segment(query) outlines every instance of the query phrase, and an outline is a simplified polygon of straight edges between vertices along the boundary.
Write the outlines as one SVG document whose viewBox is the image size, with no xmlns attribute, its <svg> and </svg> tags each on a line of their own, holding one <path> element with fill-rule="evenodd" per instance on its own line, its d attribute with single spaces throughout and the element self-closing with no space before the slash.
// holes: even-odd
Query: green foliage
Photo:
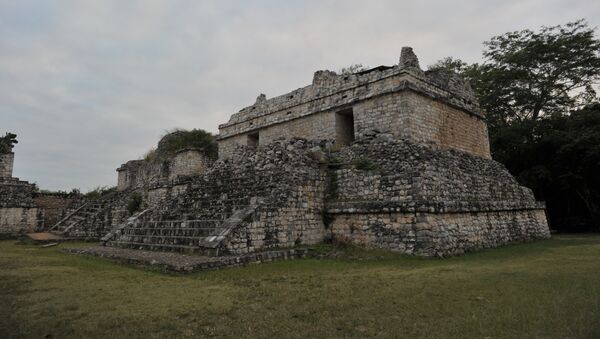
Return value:
<svg viewBox="0 0 600 339">
<path fill-rule="evenodd" d="M 15 146 L 13 145 L 19 142 L 16 139 L 17 135 L 12 133 L 6 133 L 4 137 L 0 137 L 0 154 L 6 154 L 11 152 L 13 147 Z"/>
<path fill-rule="evenodd" d="M 116 192 L 117 188 L 113 186 L 114 187 L 104 186 L 99 186 L 86 193 L 85 194 L 86 197 L 93 200 L 98 199 L 106 195 L 111 193 Z"/>
<path fill-rule="evenodd" d="M 440 60 L 439 60 L 433 64 L 428 66 L 428 71 L 441 70 L 446 70 L 458 73 L 464 75 L 467 70 L 469 66 L 467 63 L 459 59 L 451 57 L 446 57 Z"/>
<path fill-rule="evenodd" d="M 374 163 L 371 159 L 364 157 L 359 157 L 355 159 L 354 158 L 353 165 L 359 170 L 366 170 L 364 171 L 374 170 L 378 168 L 376 163 Z"/>
<path fill-rule="evenodd" d="M 79 189 L 73 189 L 69 192 L 61 190 L 56 190 L 56 191 L 44 189 L 39 189 L 36 193 L 42 194 L 45 195 L 67 196 L 77 196 L 81 195 L 81 193 Z"/>
<path fill-rule="evenodd" d="M 600 155 L 600 103 L 596 103 L 566 115 L 555 115 L 542 118 L 535 122 L 531 121 L 515 122 L 497 132 L 494 141 L 494 157 L 505 164 L 510 171 L 526 186 L 532 188 L 537 198 L 546 201 L 551 225 L 555 228 L 564 231 L 600 230 Z"/>
<path fill-rule="evenodd" d="M 218 155 L 218 147 L 215 138 L 211 133 L 200 129 L 185 130 L 179 129 L 173 129 L 175 130 L 168 131 L 161 139 L 158 144 L 158 147 L 149 151 L 144 155 L 144 159 L 148 161 L 161 161 L 172 156 L 180 150 L 191 148 L 204 150 L 205 154 L 212 158 L 216 158 Z"/>
<path fill-rule="evenodd" d="M 327 212 L 325 208 L 322 212 L 322 219 L 325 229 L 329 229 L 331 224 L 334 220 L 334 218 L 332 214 L 328 213 Z"/>
<path fill-rule="evenodd" d="M 339 190 L 339 186 L 337 174 L 334 170 L 330 170 L 328 173 L 328 179 L 325 194 L 326 199 L 330 199 L 332 200 L 337 198 L 338 190 Z"/>
<path fill-rule="evenodd" d="M 577 108 L 590 103 L 596 95 L 591 85 L 600 78 L 600 41 L 594 37 L 594 29 L 589 28 L 585 21 L 581 20 L 563 25 L 543 27 L 537 32 L 526 29 L 497 36 L 484 43 L 486 49 L 484 53 L 487 62 L 480 66 L 476 65 L 473 70 L 478 79 L 473 85 L 482 100 L 481 104 L 490 114 L 499 114 L 504 121 L 517 120 L 536 120 L 543 114 L 563 114 L 570 109 Z"/>
<path fill-rule="evenodd" d="M 127 207 L 130 214 L 134 214 L 136 212 L 140 210 L 143 201 L 142 196 L 139 192 L 133 192 L 129 198 L 128 205 Z"/>
<path fill-rule="evenodd" d="M 368 68 L 368 67 L 361 64 L 352 64 L 352 65 L 345 67 L 342 68 L 336 72 L 337 74 L 344 75 L 349 75 L 361 72 L 369 69 Z"/>
</svg>

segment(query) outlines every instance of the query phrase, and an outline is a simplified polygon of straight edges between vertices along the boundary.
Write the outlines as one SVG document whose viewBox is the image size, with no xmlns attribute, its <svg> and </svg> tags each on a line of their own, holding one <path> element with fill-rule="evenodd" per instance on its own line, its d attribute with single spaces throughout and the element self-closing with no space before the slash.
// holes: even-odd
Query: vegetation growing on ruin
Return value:
<svg viewBox="0 0 600 339">
<path fill-rule="evenodd" d="M 16 139 L 17 135 L 12 133 L 7 132 L 4 137 L 0 137 L 0 154 L 6 154 L 11 152 L 13 147 L 15 146 L 13 145 L 19 142 Z"/>
<path fill-rule="evenodd" d="M 353 165 L 359 170 L 367 171 L 374 170 L 378 168 L 377 164 L 372 161 L 372 160 L 366 157 L 358 157 L 353 161 Z"/>
<path fill-rule="evenodd" d="M 592 338 L 600 336 L 600 263 L 600 236 L 557 236 L 551 240 L 500 248 L 448 259 L 418 259 L 378 250 L 363 250 L 352 247 L 317 246 L 316 251 L 322 258 L 279 262 L 185 275 L 171 275 L 113 263 L 104 259 L 75 256 L 59 252 L 65 246 L 82 246 L 86 244 L 64 243 L 57 247 L 43 249 L 32 245 L 16 245 L 14 241 L 0 241 L 0 337 L 61 338 L 66 337 L 99 338 L 232 337 L 277 338 L 390 337 L 469 338 Z"/>
<path fill-rule="evenodd" d="M 339 184 L 338 179 L 337 172 L 333 170 L 329 170 L 331 171 L 328 171 L 327 181 L 327 185 L 325 191 L 325 196 L 327 200 L 334 200 L 337 198 L 339 189 Z"/>
<path fill-rule="evenodd" d="M 363 64 L 353 64 L 346 67 L 344 67 L 335 72 L 341 75 L 348 75 L 358 73 L 369 69 L 368 66 L 364 66 Z"/>
<path fill-rule="evenodd" d="M 130 195 L 127 207 L 130 214 L 132 214 L 139 211 L 141 208 L 143 200 L 142 196 L 139 192 L 135 192 Z"/>
<path fill-rule="evenodd" d="M 182 129 L 175 129 L 166 132 L 162 137 L 158 144 L 158 147 L 149 151 L 144 157 L 145 160 L 150 161 L 158 161 L 166 159 L 172 156 L 181 150 L 188 149 L 200 149 L 204 151 L 206 155 L 212 158 L 216 158 L 218 154 L 217 144 L 214 136 L 209 132 L 199 129 L 186 130 Z"/>
<path fill-rule="evenodd" d="M 115 186 L 99 186 L 85 193 L 85 196 L 90 199 L 98 199 L 108 194 L 110 194 L 117 191 L 117 187 Z"/>
</svg>

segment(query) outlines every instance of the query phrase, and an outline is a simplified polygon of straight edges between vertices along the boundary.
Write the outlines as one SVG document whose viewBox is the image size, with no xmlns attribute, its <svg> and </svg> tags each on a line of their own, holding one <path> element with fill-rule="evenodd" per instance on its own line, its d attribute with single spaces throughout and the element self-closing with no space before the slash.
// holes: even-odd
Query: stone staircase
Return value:
<svg viewBox="0 0 600 339">
<path fill-rule="evenodd" d="M 293 246 L 304 241 L 315 243 L 322 232 L 322 208 L 310 202 L 312 196 L 322 196 L 325 172 L 316 160 L 306 154 L 316 146 L 305 141 L 279 141 L 264 147 L 241 149 L 238 156 L 218 162 L 201 176 L 190 178 L 185 189 L 155 205 L 151 211 L 145 211 L 129 219 L 102 238 L 104 245 L 131 249 L 169 251 L 218 256 L 230 254 L 241 254 L 268 249 Z"/>
<path fill-rule="evenodd" d="M 51 227 L 48 231 L 54 234 L 73 239 L 99 239 L 109 231 L 112 223 L 111 208 L 122 199 L 127 196 L 127 192 L 112 192 L 98 199 L 87 202 L 75 210 Z"/>
<path fill-rule="evenodd" d="M 219 245 L 226 235 L 232 230 L 251 216 L 262 201 L 256 194 L 263 194 L 271 187 L 265 183 L 261 186 L 257 176 L 244 176 L 222 181 L 212 181 L 198 180 L 192 183 L 185 194 L 160 209 L 134 216 L 118 227 L 115 232 L 107 234 L 102 240 L 106 245 L 145 250 L 152 250 L 202 253 L 209 255 L 218 255 Z"/>
</svg>

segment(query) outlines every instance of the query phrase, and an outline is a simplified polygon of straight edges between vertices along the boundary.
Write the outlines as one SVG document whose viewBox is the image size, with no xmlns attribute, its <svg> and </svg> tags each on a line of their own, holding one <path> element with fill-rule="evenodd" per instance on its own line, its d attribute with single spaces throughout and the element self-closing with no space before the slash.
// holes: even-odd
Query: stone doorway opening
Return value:
<svg viewBox="0 0 600 339">
<path fill-rule="evenodd" d="M 247 135 L 247 146 L 252 147 L 257 147 L 259 144 L 259 133 L 257 132 L 253 133 L 251 133 Z"/>
<path fill-rule="evenodd" d="M 336 140 L 336 144 L 341 145 L 348 145 L 355 140 L 354 125 L 354 116 L 352 107 L 335 113 L 335 124 Z"/>
</svg>

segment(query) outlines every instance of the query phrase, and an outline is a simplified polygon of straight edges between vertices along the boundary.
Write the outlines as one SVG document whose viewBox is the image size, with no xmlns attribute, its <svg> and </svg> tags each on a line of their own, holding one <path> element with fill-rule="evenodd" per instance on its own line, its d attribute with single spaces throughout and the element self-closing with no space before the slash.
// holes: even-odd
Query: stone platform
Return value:
<svg viewBox="0 0 600 339">
<path fill-rule="evenodd" d="M 109 259 L 117 262 L 139 266 L 150 267 L 155 267 L 168 272 L 191 272 L 203 270 L 211 270 L 229 267 L 234 267 L 273 261 L 303 258 L 307 256 L 309 249 L 288 249 L 272 251 L 268 251 L 236 256 L 229 256 L 211 257 L 205 256 L 187 255 L 171 252 L 161 252 L 130 249 L 100 246 L 92 246 L 83 248 L 71 248 L 62 250 L 65 252 L 80 255 L 90 255 Z"/>
</svg>

